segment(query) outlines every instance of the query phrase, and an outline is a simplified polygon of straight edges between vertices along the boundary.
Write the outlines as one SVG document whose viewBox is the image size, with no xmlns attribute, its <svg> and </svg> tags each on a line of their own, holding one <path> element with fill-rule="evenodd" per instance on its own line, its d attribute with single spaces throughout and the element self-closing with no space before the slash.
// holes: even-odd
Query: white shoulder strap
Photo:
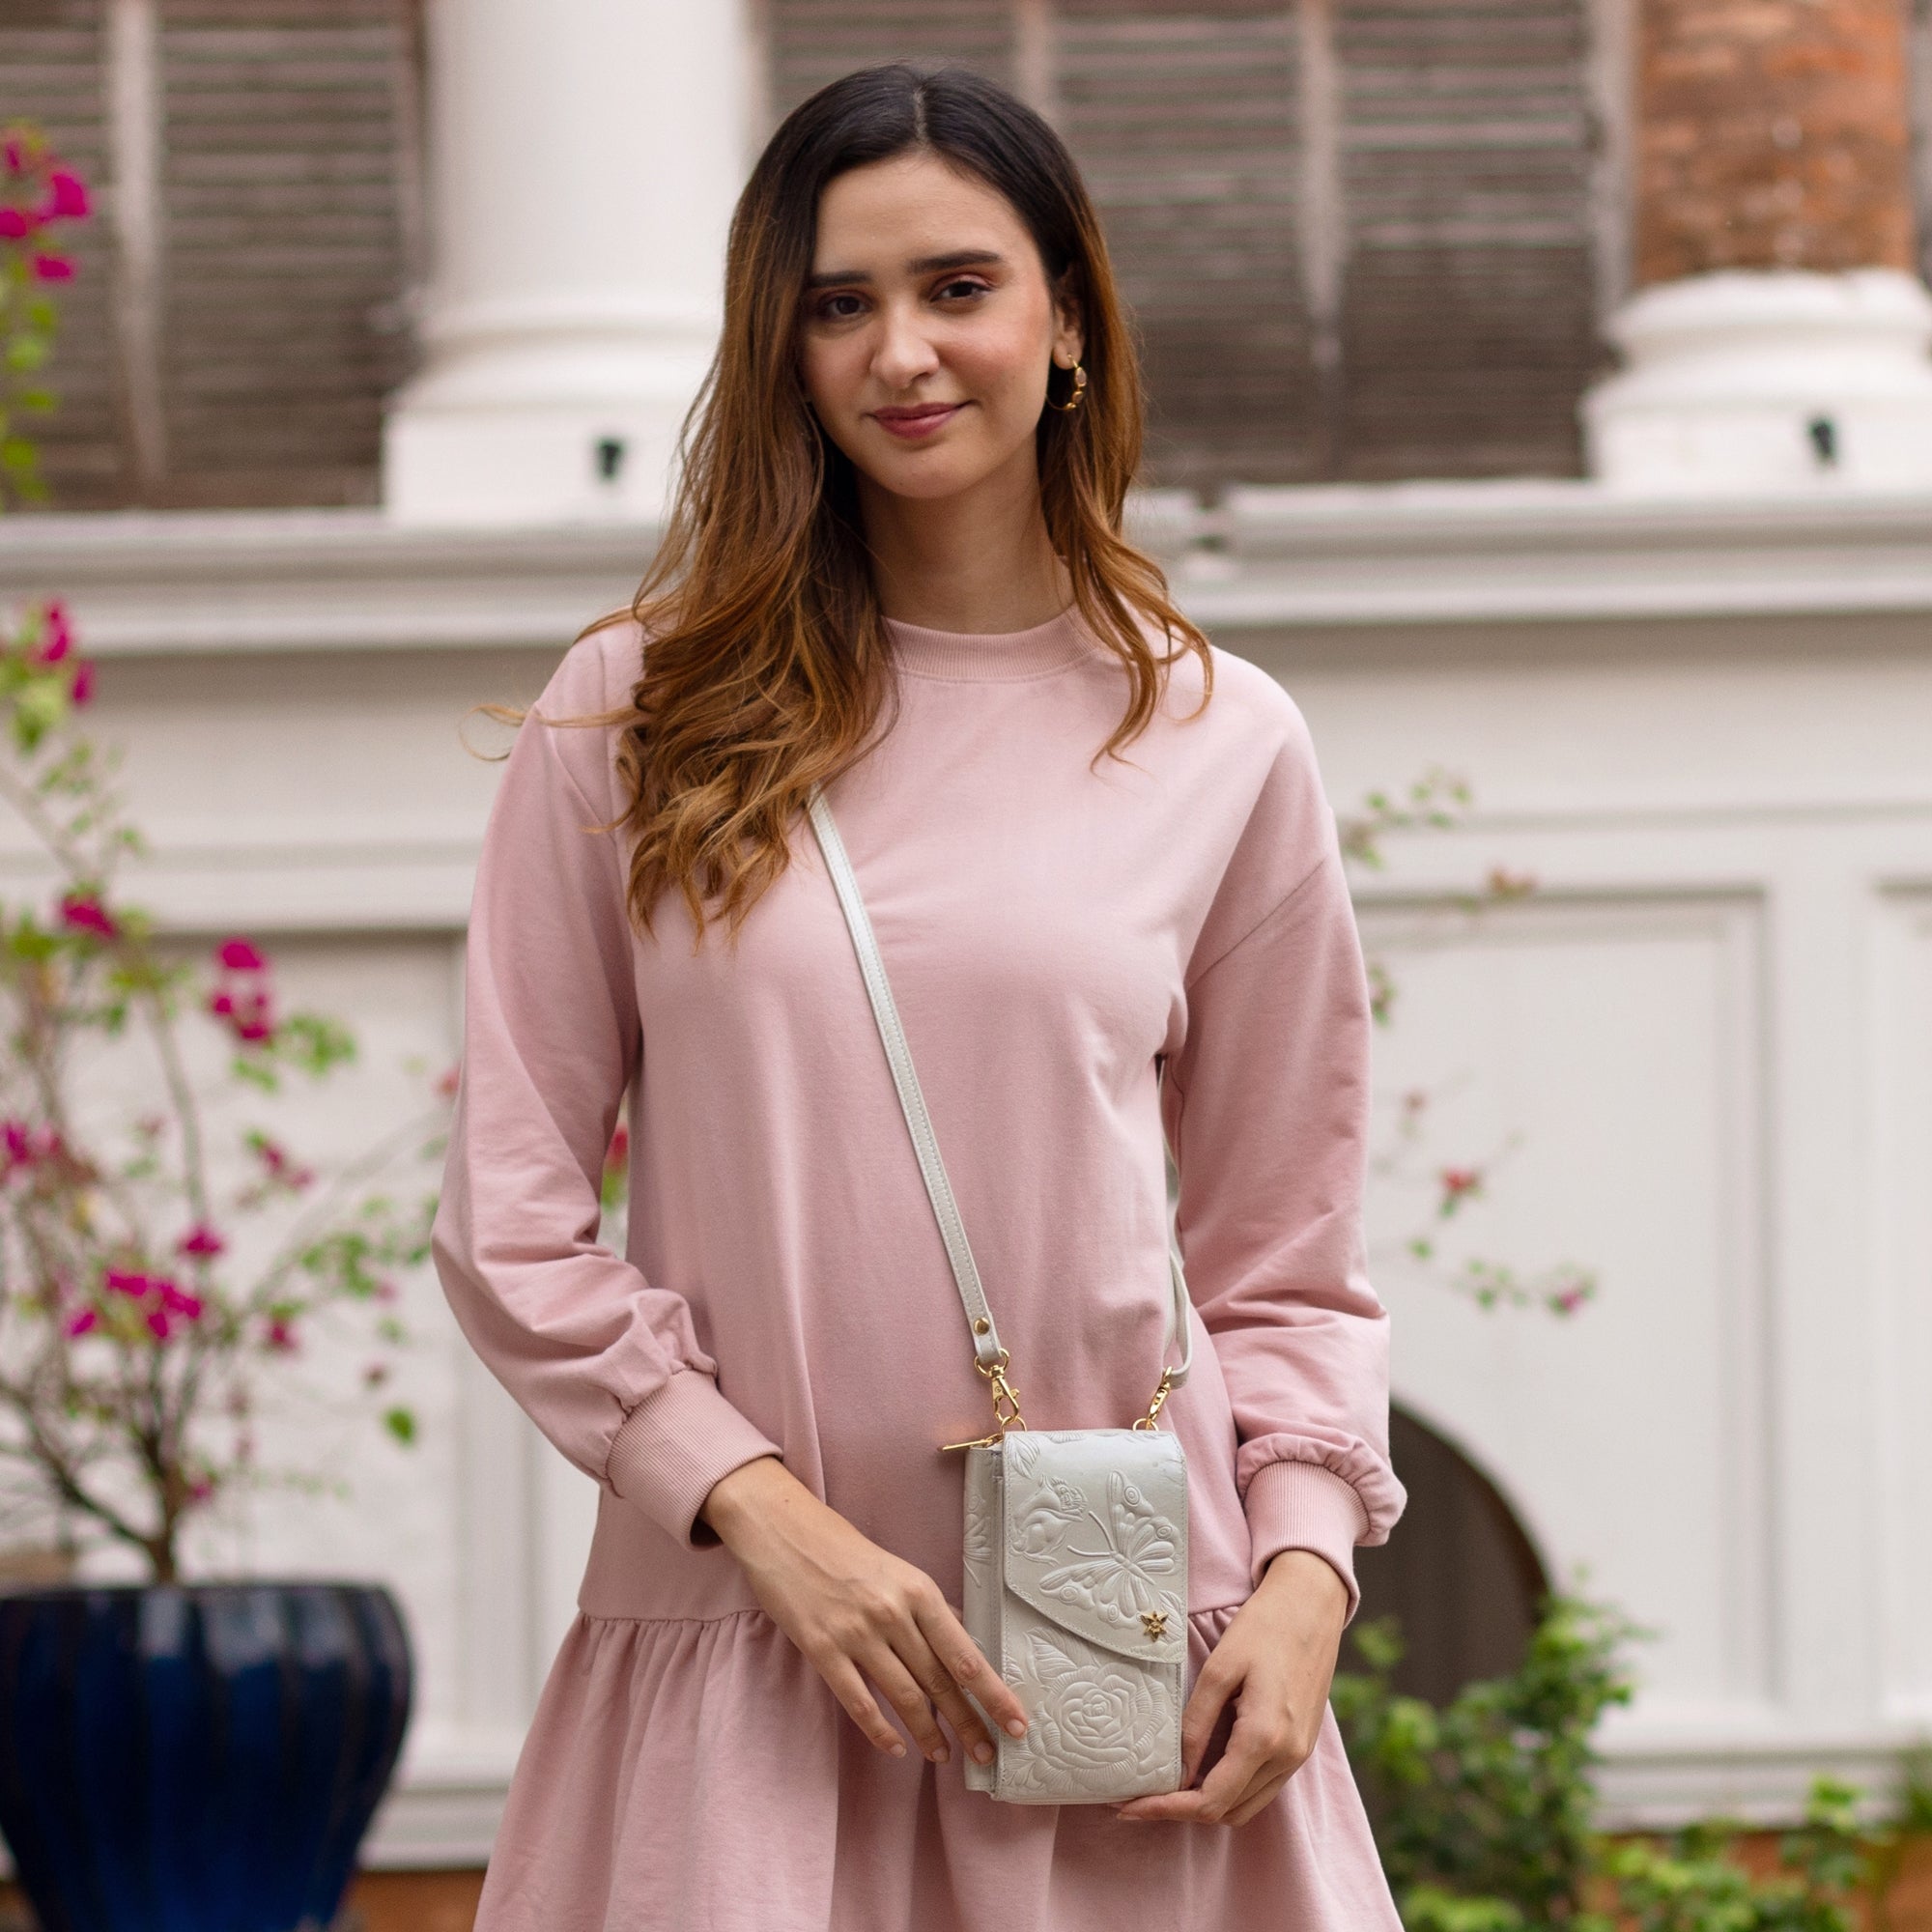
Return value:
<svg viewBox="0 0 1932 1932">
<path fill-rule="evenodd" d="M 973 1338 L 976 1359 L 989 1370 L 1002 1354 L 998 1335 L 933 1132 L 883 962 L 848 854 L 823 793 L 815 787 L 809 802 L 809 814 L 846 922 L 903 1112 Z M 1169 1260 L 1172 1296 L 1172 1333 L 1180 1343 L 1180 1363 L 1166 1372 L 1170 1388 L 1184 1382 L 1191 1364 L 1192 1341 L 1188 1296 L 1179 1251 L 1170 1237 Z"/>
</svg>

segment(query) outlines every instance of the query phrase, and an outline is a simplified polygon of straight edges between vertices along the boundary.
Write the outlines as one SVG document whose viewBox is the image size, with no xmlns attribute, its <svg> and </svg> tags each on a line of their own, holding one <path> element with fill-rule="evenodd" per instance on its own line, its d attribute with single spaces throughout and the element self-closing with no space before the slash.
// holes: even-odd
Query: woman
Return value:
<svg viewBox="0 0 1932 1932">
<path fill-rule="evenodd" d="M 790 115 L 758 163 L 732 222 L 724 333 L 666 541 L 634 607 L 579 638 L 510 753 L 474 888 L 462 1087 L 434 1251 L 464 1333 L 554 1444 L 601 1486 L 581 1602 L 524 1747 L 482 1897 L 480 1932 L 669 1927 L 787 1932 L 1177 1926 L 1365 1932 L 1397 1924 L 1325 1696 L 1354 1593 L 1351 1547 L 1384 1538 L 1404 1500 L 1386 1459 L 1386 1323 L 1364 1273 L 1360 1227 L 1369 1033 L 1366 982 L 1333 826 L 1301 714 L 1271 679 L 1208 646 L 1119 528 L 1141 435 L 1137 374 L 1094 216 L 1067 154 L 1044 122 L 983 79 L 887 66 L 837 81 Z M 1115 1805 L 1006 1805 L 964 1788 L 961 1755 L 991 1750 L 966 1691 L 1018 1736 L 1025 1714 L 960 1626 L 961 1462 L 935 1447 L 985 1432 L 985 1395 L 837 901 L 801 812 L 821 781 L 858 869 L 965 1220 L 1034 1427 L 1118 1427 L 1146 1407 L 1167 1323 L 1165 1129 L 1179 1173 L 1179 1226 L 1194 1305 L 1198 1366 L 1164 1412 L 1187 1451 L 1192 1536 L 1184 1790 Z M 597 1244 L 599 1174 L 627 1086 L 632 1122 L 628 1255 Z"/>
</svg>

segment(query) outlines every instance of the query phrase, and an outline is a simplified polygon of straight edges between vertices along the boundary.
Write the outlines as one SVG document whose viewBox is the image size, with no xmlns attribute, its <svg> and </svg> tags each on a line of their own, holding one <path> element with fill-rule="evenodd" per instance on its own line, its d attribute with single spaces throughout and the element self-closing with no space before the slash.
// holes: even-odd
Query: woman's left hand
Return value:
<svg viewBox="0 0 1932 1932">
<path fill-rule="evenodd" d="M 1266 1806 L 1313 1751 L 1322 1724 L 1348 1607 L 1348 1589 L 1330 1564 L 1311 1551 L 1291 1548 L 1277 1554 L 1202 1668 L 1182 1719 L 1183 1788 L 1175 1793 L 1132 1799 L 1114 1807 L 1119 1818 L 1242 1825 Z M 1191 1788 L 1210 1735 L 1231 1698 L 1236 1709 L 1227 1750 L 1198 1788 Z"/>
</svg>

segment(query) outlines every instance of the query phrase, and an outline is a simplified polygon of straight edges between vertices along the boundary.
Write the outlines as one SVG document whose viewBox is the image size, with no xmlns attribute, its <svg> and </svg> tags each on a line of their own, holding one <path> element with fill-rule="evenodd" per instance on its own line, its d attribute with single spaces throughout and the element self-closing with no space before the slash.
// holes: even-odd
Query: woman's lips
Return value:
<svg viewBox="0 0 1932 1932">
<path fill-rule="evenodd" d="M 966 405 L 960 404 L 938 404 L 882 409 L 872 412 L 875 419 L 890 433 L 903 440 L 918 440 L 929 435 L 959 412 Z"/>
</svg>

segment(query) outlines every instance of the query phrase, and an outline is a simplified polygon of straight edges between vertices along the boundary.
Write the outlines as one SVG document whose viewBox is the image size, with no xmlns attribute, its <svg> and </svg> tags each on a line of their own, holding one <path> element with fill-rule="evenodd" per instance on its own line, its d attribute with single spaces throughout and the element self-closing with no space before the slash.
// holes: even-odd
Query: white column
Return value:
<svg viewBox="0 0 1932 1932">
<path fill-rule="evenodd" d="M 721 312 L 724 236 L 749 159 L 753 76 L 746 0 L 431 0 L 428 40 L 430 275 L 420 328 L 425 363 L 391 400 L 384 431 L 384 504 L 392 518 L 410 523 L 515 524 L 654 518 L 665 504 L 676 432 L 708 364 Z"/>
<path fill-rule="evenodd" d="M 1915 276 L 1876 267 L 1829 274 L 1796 270 L 1719 270 L 1655 285 L 1626 303 L 1607 327 L 1627 365 L 1588 393 L 1582 407 L 1591 472 L 1611 488 L 1646 494 L 1697 495 L 1784 491 L 1830 492 L 1932 488 L 1932 300 Z"/>
</svg>

